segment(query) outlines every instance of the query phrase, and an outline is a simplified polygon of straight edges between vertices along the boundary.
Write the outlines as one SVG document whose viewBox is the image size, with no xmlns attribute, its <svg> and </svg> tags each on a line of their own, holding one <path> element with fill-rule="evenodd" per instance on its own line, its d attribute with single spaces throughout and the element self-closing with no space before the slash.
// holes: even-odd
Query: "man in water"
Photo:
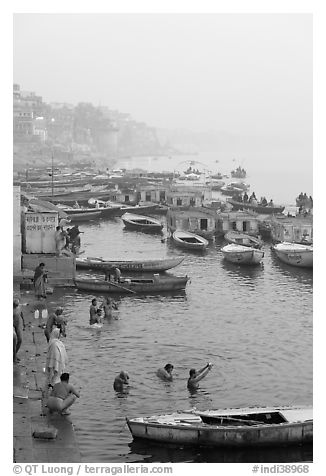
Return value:
<svg viewBox="0 0 326 476">
<path fill-rule="evenodd" d="M 104 298 L 104 300 L 100 307 L 100 309 L 103 309 L 104 311 L 104 317 L 107 318 L 111 318 L 113 309 L 118 310 L 117 304 L 113 302 L 111 298 L 107 297 L 108 298 Z"/>
<path fill-rule="evenodd" d="M 123 371 L 121 371 L 115 378 L 114 382 L 113 387 L 116 392 L 124 392 L 126 389 L 126 387 L 129 383 L 129 376 L 127 372 Z"/>
<path fill-rule="evenodd" d="M 173 377 L 172 374 L 173 368 L 174 368 L 172 364 L 168 363 L 169 364 L 166 364 L 164 368 L 159 368 L 157 371 L 156 375 L 163 380 L 168 381 L 172 381 Z"/>
<path fill-rule="evenodd" d="M 187 384 L 187 386 L 189 390 L 195 390 L 199 388 L 199 384 L 198 382 L 204 378 L 208 373 L 211 369 L 213 365 L 209 362 L 207 365 L 198 371 L 195 370 L 197 369 L 191 369 L 189 372 L 189 376 L 190 374 Z"/>
<path fill-rule="evenodd" d="M 89 311 L 90 315 L 90 325 L 94 324 L 98 322 L 97 311 L 98 310 L 97 299 L 93 297 Z"/>
</svg>

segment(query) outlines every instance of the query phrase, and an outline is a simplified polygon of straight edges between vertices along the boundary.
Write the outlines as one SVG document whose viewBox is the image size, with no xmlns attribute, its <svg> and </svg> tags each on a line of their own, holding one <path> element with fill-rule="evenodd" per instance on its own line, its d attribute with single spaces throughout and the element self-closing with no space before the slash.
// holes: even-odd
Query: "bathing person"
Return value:
<svg viewBox="0 0 326 476">
<path fill-rule="evenodd" d="M 47 406 L 50 412 L 59 412 L 63 415 L 67 415 L 70 413 L 66 410 L 75 402 L 76 398 L 80 397 L 79 393 L 75 389 L 69 382 L 69 373 L 63 373 L 60 377 L 60 382 L 55 384 L 53 387 L 51 394 L 48 398 L 47 402 Z"/>
<path fill-rule="evenodd" d="M 50 340 L 49 342 L 46 360 L 46 370 L 47 380 L 48 386 L 54 386 L 55 384 L 60 382 L 60 378 L 61 374 L 65 372 L 68 364 L 68 359 L 66 351 L 64 344 L 60 341 L 60 329 L 56 327 L 52 330 L 50 336 Z"/>
<path fill-rule="evenodd" d="M 66 320 L 62 317 L 63 312 L 63 308 L 62 307 L 58 307 L 54 313 L 49 316 L 47 321 L 45 330 L 44 331 L 45 337 L 46 335 L 47 342 L 49 342 L 51 332 L 53 328 L 53 327 L 57 327 L 60 329 L 61 333 L 62 336 L 66 337 L 66 324 L 67 324 Z"/>
<path fill-rule="evenodd" d="M 126 388 L 126 387 L 129 383 L 129 376 L 127 372 L 123 371 L 121 371 L 116 377 L 114 381 L 113 387 L 115 391 L 119 392 L 123 392 Z"/>
<path fill-rule="evenodd" d="M 204 378 L 208 373 L 211 369 L 213 365 L 209 362 L 207 365 L 198 371 L 195 370 L 197 369 L 191 369 L 189 372 L 189 376 L 190 374 L 187 384 L 187 386 L 189 390 L 194 390 L 198 388 L 199 387 L 199 383 L 198 382 Z"/>
<path fill-rule="evenodd" d="M 14 332 L 13 355 L 13 362 L 16 363 L 20 361 L 20 360 L 17 356 L 18 351 L 22 343 L 22 332 L 25 328 L 25 324 L 23 314 L 20 308 L 20 303 L 19 299 L 13 299 L 13 328 Z"/>
<path fill-rule="evenodd" d="M 172 381 L 173 378 L 172 373 L 174 367 L 172 364 L 168 363 L 169 364 L 166 364 L 164 368 L 159 368 L 157 371 L 156 375 L 163 380 L 170 381 Z"/>
<path fill-rule="evenodd" d="M 90 317 L 90 322 L 89 320 L 90 325 L 94 324 L 98 322 L 97 309 L 98 311 L 97 299 L 95 298 L 93 298 L 91 302 L 91 305 L 89 309 Z"/>
<path fill-rule="evenodd" d="M 42 298 L 40 297 L 46 298 L 46 292 L 45 285 L 47 277 L 47 275 L 45 269 L 45 265 L 44 263 L 40 263 L 40 265 L 35 268 L 33 281 L 34 281 L 35 296 L 39 299 Z"/>
<path fill-rule="evenodd" d="M 104 300 L 100 307 L 104 312 L 104 318 L 111 318 L 113 309 L 117 310 L 118 309 L 116 304 L 113 302 L 111 298 L 107 297 L 108 298 L 104 298 Z"/>
</svg>

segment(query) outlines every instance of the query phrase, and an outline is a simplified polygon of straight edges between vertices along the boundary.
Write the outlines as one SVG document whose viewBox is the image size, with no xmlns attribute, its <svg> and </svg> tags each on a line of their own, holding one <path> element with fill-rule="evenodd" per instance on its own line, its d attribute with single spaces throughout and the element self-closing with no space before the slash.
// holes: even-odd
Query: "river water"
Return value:
<svg viewBox="0 0 326 476">
<path fill-rule="evenodd" d="M 178 449 L 133 441 L 125 422 L 126 417 L 156 414 L 195 407 L 202 409 L 236 406 L 306 404 L 312 404 L 312 306 L 313 294 L 312 271 L 288 266 L 279 262 L 270 249 L 270 243 L 264 243 L 265 256 L 261 267 L 242 267 L 224 262 L 220 251 L 223 241 L 212 242 L 205 254 L 188 253 L 176 248 L 168 240 L 161 242 L 161 236 L 124 230 L 121 218 L 81 225 L 84 256 L 99 256 L 110 259 L 145 259 L 184 255 L 182 264 L 170 272 L 176 275 L 188 275 L 191 279 L 184 292 L 161 296 L 128 296 L 117 298 L 118 310 L 110 321 L 106 320 L 101 330 L 93 330 L 88 327 L 90 301 L 93 295 L 73 289 L 54 294 L 49 307 L 62 304 L 69 321 L 65 342 L 70 362 L 71 382 L 81 389 L 81 396 L 72 408 L 72 417 L 84 462 L 198 462 L 303 461 L 312 459 L 312 448 L 254 451 Z M 214 364 L 213 369 L 201 383 L 197 394 L 190 394 L 186 386 L 189 369 L 203 367 L 209 361 Z M 112 384 L 115 376 L 122 368 L 130 374 L 130 391 L 122 397 L 115 394 Z M 155 376 L 156 369 L 169 362 L 173 362 L 175 378 L 172 383 L 164 383 Z"/>
</svg>

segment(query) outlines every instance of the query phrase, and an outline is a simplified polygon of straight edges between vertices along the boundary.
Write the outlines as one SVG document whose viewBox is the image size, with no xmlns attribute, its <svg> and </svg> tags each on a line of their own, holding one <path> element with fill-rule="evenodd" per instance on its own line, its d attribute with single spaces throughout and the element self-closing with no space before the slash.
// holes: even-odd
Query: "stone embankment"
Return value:
<svg viewBox="0 0 326 476">
<path fill-rule="evenodd" d="M 20 361 L 13 365 L 13 462 L 18 463 L 30 462 L 41 463 L 73 463 L 80 462 L 81 458 L 71 416 L 63 416 L 56 414 L 50 415 L 45 405 L 46 400 L 45 379 L 44 369 L 46 360 L 47 344 L 43 329 L 46 320 L 41 318 L 35 320 L 34 311 L 38 306 L 42 311 L 42 305 L 36 304 L 33 293 L 25 292 L 16 292 L 15 296 L 19 297 L 22 304 L 26 328 L 23 332 L 23 342 L 18 353 Z"/>
</svg>

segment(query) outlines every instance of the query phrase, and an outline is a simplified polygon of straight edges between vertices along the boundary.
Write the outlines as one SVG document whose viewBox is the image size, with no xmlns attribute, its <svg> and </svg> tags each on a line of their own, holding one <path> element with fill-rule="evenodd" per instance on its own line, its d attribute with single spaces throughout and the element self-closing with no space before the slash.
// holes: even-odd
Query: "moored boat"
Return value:
<svg viewBox="0 0 326 476">
<path fill-rule="evenodd" d="M 145 232 L 161 232 L 163 228 L 163 224 L 159 221 L 151 217 L 136 214 L 126 213 L 121 217 L 124 224 L 127 229 L 135 230 Z"/>
<path fill-rule="evenodd" d="M 274 244 L 272 248 L 275 252 L 280 261 L 293 266 L 309 268 L 313 267 L 313 245 L 296 244 L 298 243 L 281 242 L 283 243 Z"/>
<path fill-rule="evenodd" d="M 168 292 L 181 290 L 185 288 L 189 278 L 185 276 L 180 277 L 176 276 L 162 276 L 154 274 L 152 277 L 146 278 L 122 278 L 120 283 L 96 279 L 75 279 L 75 285 L 80 290 L 92 292 L 124 294 L 150 294 L 162 292 Z"/>
<path fill-rule="evenodd" d="M 168 258 L 153 260 L 136 260 L 124 261 L 118 260 L 112 261 L 108 260 L 104 260 L 100 258 L 76 258 L 76 265 L 77 269 L 81 269 L 108 270 L 117 267 L 122 271 L 137 272 L 160 272 L 168 270 L 173 268 L 179 265 L 184 259 L 184 257 L 180 257 L 176 258 Z"/>
<path fill-rule="evenodd" d="M 227 261 L 238 264 L 253 265 L 260 264 L 264 256 L 264 252 L 258 249 L 251 247 L 234 244 L 230 244 L 221 248 L 221 253 L 222 251 L 223 256 Z"/>
<path fill-rule="evenodd" d="M 248 246 L 254 248 L 261 248 L 263 243 L 260 239 L 254 236 L 244 233 L 237 231 L 231 230 L 224 235 L 225 240 L 229 243 L 231 243 L 244 246 Z"/>
<path fill-rule="evenodd" d="M 185 231 L 179 230 L 175 230 L 172 235 L 173 242 L 178 246 L 186 249 L 197 250 L 202 250 L 206 249 L 209 243 L 204 237 Z"/>
<path fill-rule="evenodd" d="M 89 211 L 85 212 L 86 211 L 79 213 L 75 213 L 71 215 L 68 214 L 68 218 L 72 221 L 70 222 L 76 222 L 87 221 L 96 219 L 100 218 L 101 214 L 101 211 Z"/>
<path fill-rule="evenodd" d="M 256 204 L 258 205 L 255 205 L 249 202 L 240 202 L 233 199 L 229 199 L 226 201 L 232 205 L 234 210 L 251 210 L 259 214 L 273 214 L 282 213 L 286 207 L 282 206 L 276 206 L 265 205 L 267 206 Z"/>
<path fill-rule="evenodd" d="M 248 447 L 301 445 L 307 443 L 311 443 L 313 439 L 313 412 L 312 407 L 301 407 L 255 407 L 202 411 L 177 412 L 165 415 L 157 415 L 150 417 L 128 418 L 126 419 L 130 432 L 134 438 L 140 438 L 168 444 L 220 447 Z"/>
</svg>

